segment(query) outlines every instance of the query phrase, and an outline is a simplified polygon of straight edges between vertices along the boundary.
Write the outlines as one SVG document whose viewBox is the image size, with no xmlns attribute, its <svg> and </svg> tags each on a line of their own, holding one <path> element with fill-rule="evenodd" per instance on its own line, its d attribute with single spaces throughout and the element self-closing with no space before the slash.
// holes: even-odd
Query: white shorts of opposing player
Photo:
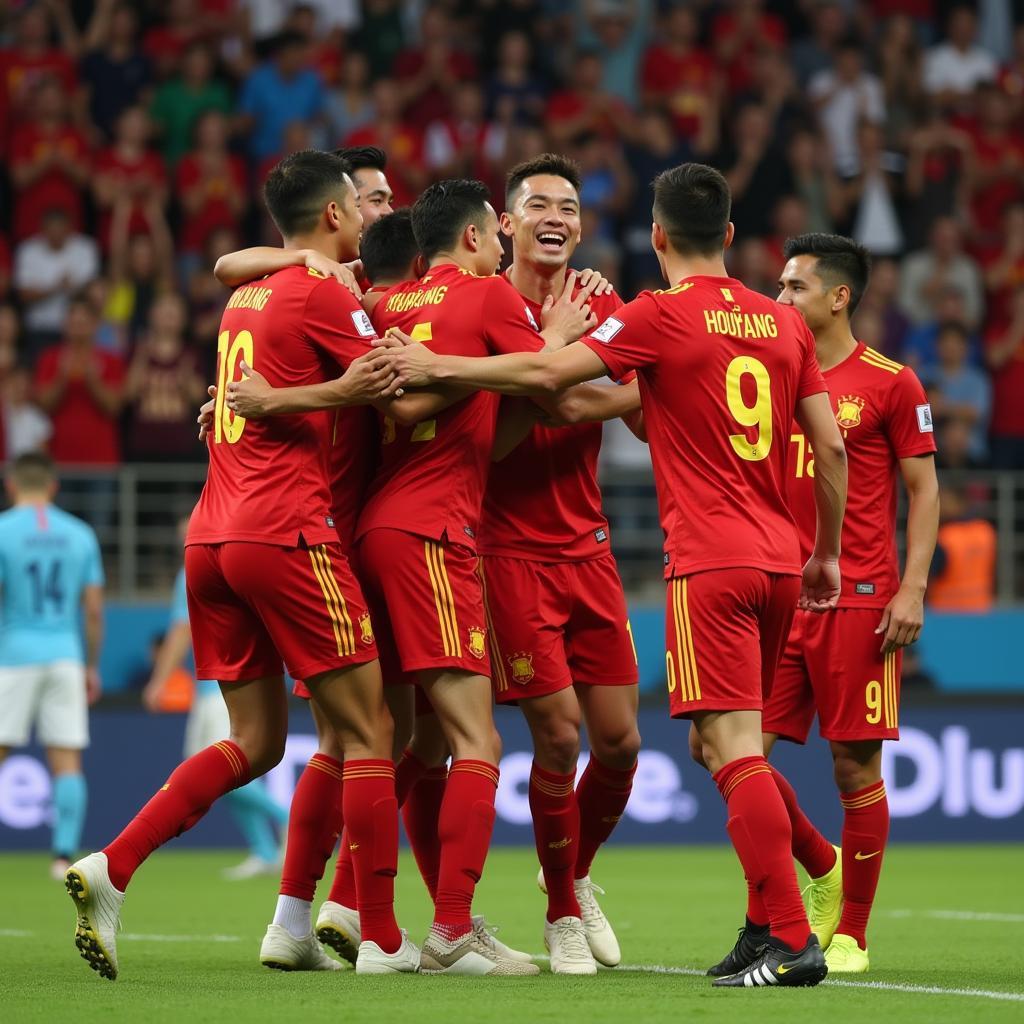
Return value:
<svg viewBox="0 0 1024 1024">
<path fill-rule="evenodd" d="M 215 743 L 230 736 L 230 716 L 222 694 L 218 691 L 205 694 L 197 693 L 194 699 L 186 722 L 184 744 L 184 758 L 189 758 Z"/>
<path fill-rule="evenodd" d="M 73 660 L 63 660 L 55 662 L 24 666 L 0 666 L 0 746 L 16 748 L 28 745 L 34 729 L 37 741 L 45 747 L 82 750 L 89 745 L 88 717 L 84 665 Z"/>
</svg>

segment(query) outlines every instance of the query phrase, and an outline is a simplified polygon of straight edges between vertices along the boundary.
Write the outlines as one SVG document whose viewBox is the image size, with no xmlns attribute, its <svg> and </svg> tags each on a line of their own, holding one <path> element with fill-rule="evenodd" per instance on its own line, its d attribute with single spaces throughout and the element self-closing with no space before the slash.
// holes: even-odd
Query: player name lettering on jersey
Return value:
<svg viewBox="0 0 1024 1024">
<path fill-rule="evenodd" d="M 257 311 L 263 311 L 273 292 L 272 288 L 253 286 L 247 286 L 238 289 L 232 295 L 227 304 L 226 309 L 251 309 Z"/>
<path fill-rule="evenodd" d="M 402 312 L 430 305 L 438 305 L 443 302 L 448 292 L 448 285 L 441 285 L 423 289 L 408 292 L 403 292 L 392 295 L 386 300 L 386 312 Z"/>
<path fill-rule="evenodd" d="M 729 336 L 735 338 L 774 338 L 778 336 L 778 328 L 774 315 L 766 313 L 746 313 L 734 310 L 728 311 L 717 309 L 705 309 L 703 313 L 708 333 Z"/>
</svg>

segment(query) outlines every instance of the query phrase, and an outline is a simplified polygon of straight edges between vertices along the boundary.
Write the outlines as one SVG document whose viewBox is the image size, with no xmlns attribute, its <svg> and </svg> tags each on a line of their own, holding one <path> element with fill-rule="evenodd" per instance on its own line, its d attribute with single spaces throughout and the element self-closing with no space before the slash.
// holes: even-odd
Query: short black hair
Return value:
<svg viewBox="0 0 1024 1024">
<path fill-rule="evenodd" d="M 936 335 L 937 340 L 948 333 L 958 335 L 964 343 L 969 345 L 970 341 L 970 333 L 966 326 L 961 322 L 954 320 L 945 320 L 938 325 L 938 329 Z"/>
<path fill-rule="evenodd" d="M 664 171 L 655 178 L 653 184 L 654 193 L 653 216 L 665 231 L 674 249 L 682 255 L 713 255 L 724 247 L 731 211 L 731 193 L 727 181 L 719 171 L 707 165 L 689 162 Z"/>
<path fill-rule="evenodd" d="M 817 274 L 830 288 L 843 283 L 850 288 L 849 313 L 854 313 L 867 288 L 871 267 L 871 258 L 866 248 L 850 238 L 840 235 L 815 232 L 792 237 L 786 240 L 783 247 L 784 257 L 787 261 L 797 256 L 806 255 L 814 257 L 816 261 L 815 269 Z"/>
<path fill-rule="evenodd" d="M 360 255 L 365 276 L 372 284 L 385 283 L 392 284 L 406 279 L 411 265 L 419 253 L 413 228 L 411 210 L 406 207 L 378 219 L 363 234 L 360 247 Z"/>
<path fill-rule="evenodd" d="M 282 159 L 270 172 L 264 185 L 264 197 L 271 216 L 283 236 L 287 237 L 311 230 L 315 227 L 324 205 L 331 197 L 339 193 L 343 194 L 348 185 L 347 179 L 348 167 L 346 162 L 336 154 L 315 150 L 301 150 Z"/>
<path fill-rule="evenodd" d="M 42 452 L 28 452 L 17 457 L 11 465 L 10 475 L 15 487 L 24 491 L 41 491 L 47 489 L 56 478 L 56 471 L 54 463 L 50 456 Z"/>
<path fill-rule="evenodd" d="M 419 251 L 427 261 L 431 260 L 439 253 L 453 249 L 466 226 L 471 223 L 482 226 L 486 213 L 486 206 L 490 196 L 488 188 L 480 181 L 464 179 L 450 179 L 431 184 L 419 197 L 411 208 L 412 225 Z"/>
<path fill-rule="evenodd" d="M 579 195 L 582 187 L 582 175 L 579 163 L 563 155 L 547 152 L 520 163 L 511 168 L 506 177 L 505 196 L 506 209 L 511 208 L 516 193 L 526 179 L 538 175 L 549 175 L 565 178 Z"/>
<path fill-rule="evenodd" d="M 349 173 L 353 173 L 363 169 L 372 169 L 384 172 L 387 165 L 387 156 L 384 150 L 375 146 L 353 146 L 335 150 L 335 154 L 345 160 L 349 168 Z"/>
</svg>

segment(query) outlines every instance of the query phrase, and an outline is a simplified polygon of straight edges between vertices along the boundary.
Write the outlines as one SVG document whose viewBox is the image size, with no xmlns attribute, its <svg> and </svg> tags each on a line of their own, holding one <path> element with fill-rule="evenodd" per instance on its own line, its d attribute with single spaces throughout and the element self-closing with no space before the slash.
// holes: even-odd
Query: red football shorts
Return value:
<svg viewBox="0 0 1024 1024">
<path fill-rule="evenodd" d="M 379 638 L 382 673 L 387 683 L 399 682 L 401 675 L 436 669 L 454 669 L 490 677 L 490 665 L 482 587 L 476 554 L 465 546 L 425 538 L 402 530 L 379 528 L 368 531 L 357 543 L 356 556 L 369 601 L 379 622 L 384 614 L 386 622 Z"/>
<path fill-rule="evenodd" d="M 197 676 L 231 683 L 282 673 L 282 661 L 294 678 L 305 678 L 375 660 L 377 651 L 366 603 L 339 543 L 292 548 L 249 542 L 229 542 L 211 545 L 189 545 L 185 554 L 188 603 Z"/>
<path fill-rule="evenodd" d="M 638 682 L 638 670 L 624 594 L 614 558 L 610 555 L 585 561 L 550 563 L 487 555 L 481 562 L 491 639 L 492 679 L 496 702 L 504 704 L 547 695 L 574 685 L 632 685 Z"/>
<path fill-rule="evenodd" d="M 772 684 L 800 592 L 801 581 L 798 576 L 776 574 L 749 568 L 710 570 L 669 580 L 666 621 L 666 668 L 671 717 L 686 718 L 700 711 L 761 710 Z"/>
<path fill-rule="evenodd" d="M 897 739 L 902 650 L 881 655 L 882 635 L 874 633 L 881 619 L 881 609 L 841 608 L 825 614 L 797 611 L 771 693 L 763 713 L 763 730 L 799 743 L 805 743 L 817 711 L 820 735 L 827 740 L 845 741 Z"/>
</svg>

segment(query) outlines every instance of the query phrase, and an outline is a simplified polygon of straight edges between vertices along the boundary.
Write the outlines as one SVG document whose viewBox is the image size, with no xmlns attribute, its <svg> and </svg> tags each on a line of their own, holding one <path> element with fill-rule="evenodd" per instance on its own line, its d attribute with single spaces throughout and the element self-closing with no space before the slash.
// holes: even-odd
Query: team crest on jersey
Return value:
<svg viewBox="0 0 1024 1024">
<path fill-rule="evenodd" d="M 534 677 L 534 671 L 532 663 L 532 654 L 525 652 L 517 652 L 508 658 L 511 667 L 513 680 L 517 683 L 524 685 L 530 682 Z"/>
<path fill-rule="evenodd" d="M 540 327 L 532 311 L 529 307 L 524 307 L 528 321 L 535 330 L 540 331 Z"/>
<path fill-rule="evenodd" d="M 364 612 L 359 619 L 360 635 L 361 641 L 368 646 L 374 642 L 374 637 L 371 620 L 369 612 Z"/>
<path fill-rule="evenodd" d="M 468 628 L 469 644 L 469 649 L 471 654 L 478 659 L 483 659 L 486 652 L 486 630 L 478 626 L 473 626 Z"/>
<path fill-rule="evenodd" d="M 846 431 L 861 424 L 861 413 L 866 404 L 864 399 L 851 395 L 845 395 L 838 399 L 836 417 L 838 425 Z"/>
<path fill-rule="evenodd" d="M 356 310 L 351 312 L 351 317 L 356 330 L 362 338 L 373 338 L 377 337 L 376 331 L 373 326 L 366 312 L 362 310 Z"/>
</svg>

